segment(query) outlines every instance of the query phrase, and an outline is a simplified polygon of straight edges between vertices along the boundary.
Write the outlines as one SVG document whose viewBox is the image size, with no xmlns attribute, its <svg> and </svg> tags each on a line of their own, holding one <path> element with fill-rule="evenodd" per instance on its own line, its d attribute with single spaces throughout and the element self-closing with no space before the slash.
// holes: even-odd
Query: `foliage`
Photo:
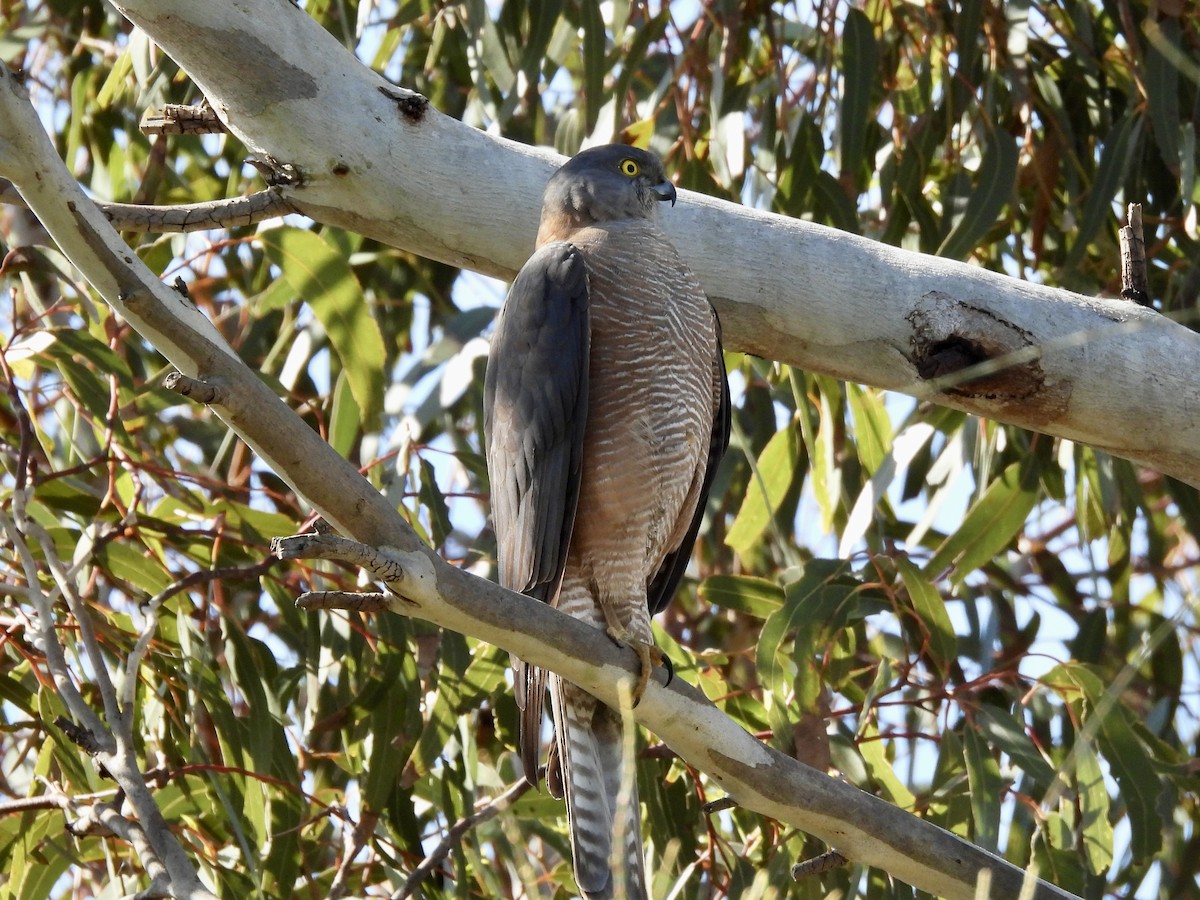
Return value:
<svg viewBox="0 0 1200 900">
<path fill-rule="evenodd" d="M 1084 895 L 1177 897 L 1196 891 L 1200 853 L 1196 544 L 1200 515 L 1197 491 L 1088 448 L 730 352 L 736 403 L 734 445 L 720 472 L 692 574 L 658 633 L 676 668 L 755 734 Z M 398 618 L 298 614 L 291 600 L 307 586 L 355 588 L 351 572 L 271 564 L 266 541 L 307 524 L 302 503 L 204 411 L 161 389 L 162 359 L 86 290 L 25 214 L 11 207 L 4 222 L 3 477 L 1 780 L 0 897 L 115 896 L 145 884 L 134 853 L 123 842 L 64 834 L 58 792 L 109 799 L 114 792 L 54 721 L 64 711 L 32 637 L 32 588 L 56 599 L 56 626 L 86 697 L 99 665 L 136 682 L 138 741 L 161 808 L 220 895 L 327 897 L 333 888 L 377 897 L 396 890 L 452 826 L 514 783 L 516 714 L 499 651 Z M 1152 294 L 1166 313 L 1187 316 L 1198 298 L 1196 131 L 1200 118 L 1200 22 L 1184 2 L 806 3 L 334 3 L 312 0 L 304 7 L 369 64 L 479 128 L 572 153 L 586 136 L 631 140 L 660 150 L 682 186 L 1088 294 L 1119 290 L 1114 202 L 1144 203 Z M 295 216 L 285 224 L 134 241 L 138 254 L 170 281 L 179 276 L 240 354 L 385 492 L 445 556 L 487 573 L 493 555 L 479 442 L 483 342 L 499 293 L 485 281 Z M 234 138 L 145 138 L 136 125 L 146 107 L 201 99 L 184 74 L 100 2 L 7 3 L 3 60 L 22 69 L 63 156 L 98 199 L 169 204 L 233 197 L 262 187 Z M 881 872 L 844 869 L 792 885 L 789 865 L 825 848 L 743 809 L 705 817 L 710 787 L 649 737 L 639 768 L 656 896 L 810 897 L 855 890 L 872 899 L 913 895 Z M 528 793 L 454 842 L 419 893 L 422 897 L 571 895 L 563 809 L 543 793 Z M 21 560 L 11 522 L 18 503 L 45 534 Z M 89 660 L 73 635 L 88 624 L 105 656 Z M 61 591 L 75 591 L 84 607 L 68 612 Z"/>
</svg>

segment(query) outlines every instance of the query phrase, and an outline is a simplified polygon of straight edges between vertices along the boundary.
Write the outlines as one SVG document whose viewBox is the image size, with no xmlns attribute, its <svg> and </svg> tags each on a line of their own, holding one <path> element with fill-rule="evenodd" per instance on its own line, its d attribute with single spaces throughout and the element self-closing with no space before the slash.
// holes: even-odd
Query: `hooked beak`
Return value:
<svg viewBox="0 0 1200 900">
<path fill-rule="evenodd" d="M 656 199 L 660 201 L 665 201 L 669 200 L 673 207 L 676 201 L 677 195 L 675 186 L 669 181 L 664 181 L 651 187 L 651 190 Z"/>
</svg>

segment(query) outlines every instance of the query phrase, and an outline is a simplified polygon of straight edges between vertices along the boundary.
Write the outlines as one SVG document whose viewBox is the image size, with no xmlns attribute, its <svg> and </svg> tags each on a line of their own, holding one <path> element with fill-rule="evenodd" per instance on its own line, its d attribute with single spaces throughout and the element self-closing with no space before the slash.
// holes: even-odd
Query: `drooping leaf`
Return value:
<svg viewBox="0 0 1200 900">
<path fill-rule="evenodd" d="M 740 553 L 746 553 L 767 529 L 784 500 L 795 476 L 799 457 L 798 437 L 795 427 L 788 426 L 777 432 L 760 454 L 755 467 L 755 472 L 740 510 L 726 537 L 726 544 Z"/>
<path fill-rule="evenodd" d="M 976 568 L 988 562 L 1012 541 L 1036 503 L 1038 481 L 1036 460 L 1028 458 L 1009 465 L 969 510 L 960 528 L 943 541 L 923 570 L 929 576 L 935 578 L 953 565 L 952 579 L 958 583 Z"/>
<path fill-rule="evenodd" d="M 871 93 L 878 83 L 878 53 L 872 24 L 861 10 L 851 7 L 843 23 L 842 46 L 842 93 L 839 114 L 839 141 L 842 177 L 856 180 L 863 165 L 866 133 L 871 120 Z"/>
<path fill-rule="evenodd" d="M 1005 131 L 989 131 L 985 150 L 961 216 L 938 249 L 937 255 L 955 259 L 965 258 L 984 235 L 995 226 L 1003 208 L 1011 201 L 1015 187 L 1018 158 L 1017 141 Z"/>
<path fill-rule="evenodd" d="M 997 850 L 1001 815 L 1003 787 L 998 764 L 978 731 L 968 726 L 963 733 L 964 755 L 970 790 L 970 796 L 974 820 L 974 842 L 985 849 Z"/>
<path fill-rule="evenodd" d="M 934 661 L 944 669 L 955 660 L 957 653 L 957 638 L 943 599 L 939 591 L 909 559 L 897 556 L 896 564 L 910 599 L 927 637 L 927 648 Z"/>
<path fill-rule="evenodd" d="M 784 600 L 784 592 L 778 585 L 765 579 L 748 576 L 735 576 L 717 575 L 704 579 L 699 588 L 701 599 L 712 605 L 735 610 L 760 618 L 765 619 L 781 607 Z"/>
<path fill-rule="evenodd" d="M 267 253 L 295 294 L 305 300 L 321 323 L 347 375 L 351 391 L 361 410 L 362 421 L 369 427 L 375 427 L 382 406 L 385 353 L 381 333 L 347 260 L 315 233 L 287 225 L 262 233 L 260 237 Z"/>
</svg>

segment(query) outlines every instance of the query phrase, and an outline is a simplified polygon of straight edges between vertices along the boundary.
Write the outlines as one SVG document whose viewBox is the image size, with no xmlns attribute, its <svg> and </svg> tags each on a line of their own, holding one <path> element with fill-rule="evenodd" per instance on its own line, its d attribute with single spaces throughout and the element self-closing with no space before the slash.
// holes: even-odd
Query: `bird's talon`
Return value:
<svg viewBox="0 0 1200 900">
<path fill-rule="evenodd" d="M 621 629 L 610 626 L 605 630 L 608 637 L 621 647 L 629 646 L 638 654 L 640 664 L 638 680 L 632 692 L 632 707 L 637 708 L 648 684 L 655 663 L 662 665 L 667 671 L 665 685 L 669 685 L 674 678 L 674 668 L 669 658 L 653 643 L 633 638 Z"/>
</svg>

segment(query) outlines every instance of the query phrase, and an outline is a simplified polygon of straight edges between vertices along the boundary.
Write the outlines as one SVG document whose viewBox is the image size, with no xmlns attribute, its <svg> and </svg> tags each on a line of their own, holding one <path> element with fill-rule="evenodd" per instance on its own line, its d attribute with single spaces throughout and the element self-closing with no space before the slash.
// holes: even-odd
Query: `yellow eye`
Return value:
<svg viewBox="0 0 1200 900">
<path fill-rule="evenodd" d="M 629 177 L 636 177 L 640 172 L 640 166 L 634 159 L 626 158 L 620 162 L 619 167 L 620 171 L 625 175 Z"/>
</svg>

